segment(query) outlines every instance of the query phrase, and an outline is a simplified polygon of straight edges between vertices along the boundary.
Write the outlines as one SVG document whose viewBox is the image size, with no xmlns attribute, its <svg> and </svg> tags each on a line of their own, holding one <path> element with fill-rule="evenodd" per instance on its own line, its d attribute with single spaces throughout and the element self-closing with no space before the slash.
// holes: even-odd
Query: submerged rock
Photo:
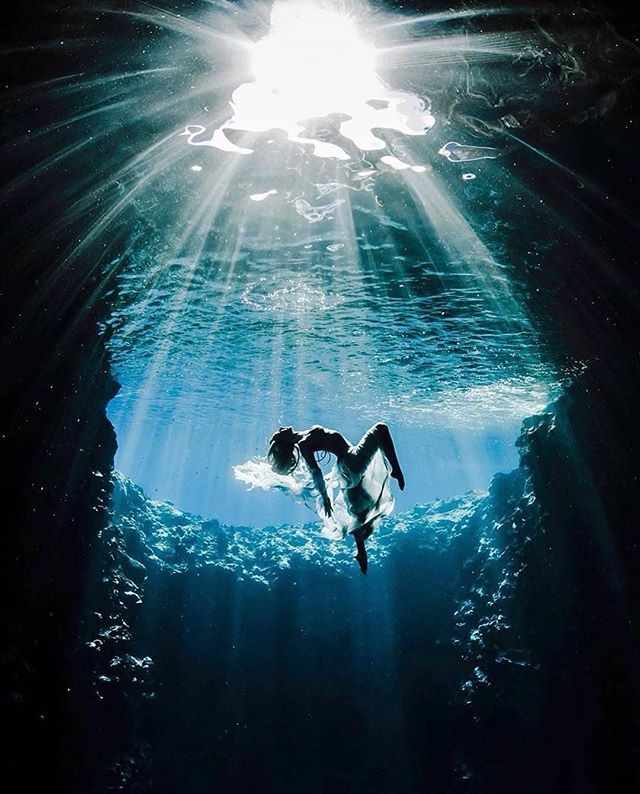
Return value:
<svg viewBox="0 0 640 794">
<path fill-rule="evenodd" d="M 522 456 L 519 469 L 495 476 L 488 490 L 436 502 L 388 517 L 369 541 L 371 568 L 366 578 L 359 575 L 350 543 L 325 540 L 314 525 L 255 528 L 230 526 L 179 511 L 173 505 L 148 499 L 139 487 L 115 473 L 112 525 L 105 533 L 104 597 L 94 665 L 96 689 L 120 714 L 119 723 L 152 724 L 172 714 L 167 735 L 140 728 L 132 745 L 120 741 L 105 768 L 131 770 L 137 747 L 146 747 L 138 780 L 155 780 L 154 790 L 198 790 L 197 776 L 246 789 L 262 779 L 268 790 L 293 791 L 295 770 L 277 760 L 304 751 L 309 780 L 323 780 L 327 761 L 319 735 L 338 736 L 330 767 L 342 780 L 360 749 L 363 730 L 378 749 L 358 778 L 340 790 L 356 791 L 356 784 L 392 792 L 423 790 L 428 780 L 435 790 L 488 792 L 497 790 L 566 791 L 567 773 L 578 777 L 580 791 L 598 791 L 602 771 L 628 781 L 627 750 L 633 709 L 623 710 L 620 692 L 634 692 L 631 643 L 617 579 L 594 574 L 604 557 L 592 534 L 608 517 L 581 506 L 591 491 L 578 436 L 569 433 L 573 409 L 584 400 L 579 383 L 543 414 L 526 421 L 518 445 Z M 279 774 L 277 787 L 268 768 L 252 766 L 256 742 L 268 744 Z M 265 731 L 264 709 L 281 703 L 282 713 L 272 715 L 274 742 Z M 599 744 L 599 756 L 586 764 L 581 749 Z M 392 758 L 398 766 L 395 779 L 385 777 Z M 205 748 L 217 742 L 218 751 L 203 762 Z M 201 766 L 184 775 L 194 752 Z M 234 773 L 225 760 L 230 752 L 240 765 Z M 617 686 L 613 710 L 603 705 Z"/>
<path fill-rule="evenodd" d="M 224 525 L 218 521 L 179 511 L 170 503 L 147 498 L 142 489 L 116 471 L 113 476 L 113 524 L 122 532 L 123 546 L 121 560 L 144 571 L 151 565 L 169 571 L 186 573 L 202 567 L 211 566 L 232 571 L 241 577 L 272 586 L 282 571 L 306 564 L 337 571 L 354 568 L 353 557 L 354 547 L 350 540 L 334 541 L 320 535 L 320 524 L 268 526 L 262 528 Z M 407 534 L 421 548 L 443 551 L 463 531 L 481 508 L 486 505 L 489 494 L 481 492 L 470 492 L 460 497 L 417 506 L 410 511 L 387 517 L 368 542 L 372 560 L 381 562 L 391 555 Z M 130 555 L 138 555 L 134 561 Z"/>
</svg>

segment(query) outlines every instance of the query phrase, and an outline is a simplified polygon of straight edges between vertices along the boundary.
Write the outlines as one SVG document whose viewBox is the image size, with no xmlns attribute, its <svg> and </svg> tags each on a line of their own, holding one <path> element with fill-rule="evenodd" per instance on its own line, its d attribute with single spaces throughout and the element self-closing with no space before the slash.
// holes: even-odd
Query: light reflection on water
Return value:
<svg viewBox="0 0 640 794">
<path fill-rule="evenodd" d="M 266 439 L 280 423 L 302 428 L 316 422 L 337 428 L 355 442 L 372 422 L 385 419 L 399 439 L 412 487 L 399 498 L 399 508 L 487 485 L 491 474 L 517 465 L 513 443 L 522 419 L 545 407 L 557 378 L 542 359 L 539 341 L 512 289 L 517 282 L 517 267 L 494 259 L 468 222 L 446 198 L 424 192 L 431 182 L 414 185 L 426 205 L 437 203 L 428 220 L 406 187 L 377 172 L 370 190 L 352 190 L 350 170 L 331 171 L 337 179 L 313 182 L 306 195 L 325 202 L 330 191 L 336 207 L 317 220 L 298 211 L 290 173 L 271 173 L 268 201 L 250 200 L 264 183 L 264 171 L 256 182 L 243 179 L 218 200 L 216 225 L 200 231 L 198 254 L 177 254 L 171 228 L 155 240 L 147 233 L 141 235 L 120 275 L 118 305 L 111 319 L 113 368 L 124 387 L 109 409 L 120 439 L 116 466 L 158 498 L 172 499 L 182 509 L 215 516 L 229 523 L 276 523 L 307 520 L 311 517 L 273 494 L 245 493 L 231 477 L 232 466 L 264 451 Z M 302 154 L 296 179 L 301 182 L 309 160 Z"/>
<path fill-rule="evenodd" d="M 381 86 L 393 97 L 410 90 L 430 124 L 375 128 L 382 144 L 377 150 L 364 148 L 344 131 L 349 116 L 324 96 L 321 117 L 292 120 L 301 125 L 235 123 L 248 115 L 235 90 L 260 91 L 261 77 L 246 75 L 238 65 L 268 28 L 230 40 L 218 66 L 225 79 L 214 83 L 206 70 L 198 70 L 197 92 L 184 98 L 156 170 L 143 172 L 127 205 L 135 214 L 127 256 L 121 263 L 116 306 L 110 322 L 114 370 L 124 387 L 109 409 L 120 438 L 117 465 L 157 495 L 176 499 L 183 509 L 214 513 L 255 497 L 235 491 L 227 479 L 233 465 L 264 450 L 265 440 L 281 422 L 303 427 L 315 422 L 335 427 L 355 441 L 371 422 L 384 418 L 404 440 L 404 455 L 415 460 L 413 502 L 485 484 L 492 472 L 516 463 L 512 445 L 522 419 L 544 408 L 563 374 L 550 368 L 548 350 L 531 324 L 525 308 L 527 273 L 542 267 L 559 221 L 514 167 L 518 136 L 566 95 L 567 81 L 553 66 L 574 46 L 571 35 L 541 60 L 537 47 L 543 31 L 430 36 L 420 27 L 380 24 L 367 17 L 379 60 Z M 586 54 L 580 71 L 571 70 L 572 86 L 602 68 L 597 57 L 590 64 Z M 217 130 L 221 148 L 206 143 L 210 131 Z M 419 451 L 430 447 L 433 453 L 421 468 Z M 373 104 L 365 111 L 380 118 L 385 108 Z M 432 472 L 447 469 L 446 483 Z M 285 70 L 287 92 L 294 77 Z"/>
<path fill-rule="evenodd" d="M 419 210 L 402 208 L 398 219 L 393 201 L 387 211 L 376 204 L 377 195 L 385 196 L 384 187 L 375 194 L 359 193 L 342 214 L 309 224 L 285 200 L 272 204 L 248 202 L 232 190 L 227 200 L 229 214 L 219 229 L 208 233 L 199 257 L 171 258 L 143 240 L 119 278 L 120 303 L 111 320 L 115 333 L 111 343 L 116 373 L 126 386 L 120 398 L 126 403 L 152 383 L 151 391 L 177 401 L 188 398 L 197 415 L 209 414 L 213 406 L 246 421 L 256 403 L 276 405 L 285 412 L 310 400 L 330 410 L 338 393 L 367 420 L 383 410 L 389 420 L 420 426 L 427 416 L 430 426 L 495 426 L 496 417 L 517 421 L 546 404 L 548 385 L 556 379 L 540 358 L 538 339 L 509 285 L 516 268 L 490 259 L 475 234 L 454 215 L 443 239 L 429 230 Z M 450 256 L 449 243 L 468 256 L 457 260 Z M 231 227 L 241 212 L 242 234 Z"/>
</svg>

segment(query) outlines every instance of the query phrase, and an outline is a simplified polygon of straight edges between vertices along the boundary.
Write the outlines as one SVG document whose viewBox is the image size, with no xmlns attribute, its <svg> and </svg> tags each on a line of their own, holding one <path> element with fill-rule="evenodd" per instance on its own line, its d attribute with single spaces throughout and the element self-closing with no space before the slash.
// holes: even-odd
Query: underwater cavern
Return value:
<svg viewBox="0 0 640 794">
<path fill-rule="evenodd" d="M 0 269 L 0 437 L 4 461 L 2 702 L 5 728 L 1 779 L 6 791 L 47 789 L 78 794 L 124 791 L 153 793 L 470 794 L 627 794 L 640 785 L 640 459 L 640 291 L 636 159 L 640 65 L 639 26 L 622 4 L 598 2 L 450 3 L 379 0 L 109 0 L 105 3 L 31 0 L 8 12 L 3 31 L 3 265 Z M 389 423 L 407 482 L 367 540 L 369 570 L 361 575 L 351 540 L 326 533 L 331 516 L 300 500 L 301 462 L 290 479 L 262 480 L 269 437 L 281 426 L 335 428 L 355 440 L 376 422 Z M 318 463 L 328 483 L 333 458 L 319 455 Z"/>
</svg>

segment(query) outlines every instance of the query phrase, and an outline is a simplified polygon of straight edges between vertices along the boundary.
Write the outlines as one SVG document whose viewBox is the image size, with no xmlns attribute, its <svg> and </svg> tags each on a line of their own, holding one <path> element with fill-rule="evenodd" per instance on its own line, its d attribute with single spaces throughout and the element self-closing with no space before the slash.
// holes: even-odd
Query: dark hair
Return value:
<svg viewBox="0 0 640 794">
<path fill-rule="evenodd" d="M 291 427 L 281 427 L 278 432 L 271 437 L 267 458 L 271 466 L 278 474 L 285 475 L 291 474 L 298 465 L 300 453 L 294 441 L 293 430 Z"/>
</svg>

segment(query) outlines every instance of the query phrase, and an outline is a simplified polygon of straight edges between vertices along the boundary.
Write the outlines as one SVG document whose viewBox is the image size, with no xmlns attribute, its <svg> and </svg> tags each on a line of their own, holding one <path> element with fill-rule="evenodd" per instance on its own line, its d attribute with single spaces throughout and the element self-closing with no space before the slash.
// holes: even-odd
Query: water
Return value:
<svg viewBox="0 0 640 794">
<path fill-rule="evenodd" d="M 249 0 L 104 13 L 76 38 L 53 36 L 45 45 L 57 67 L 21 96 L 8 132 L 15 137 L 12 191 L 38 185 L 35 215 L 53 252 L 63 229 L 74 241 L 59 254 L 51 281 L 30 284 L 24 322 L 41 313 L 43 333 L 80 305 L 84 314 L 63 327 L 90 327 L 96 314 L 120 390 L 108 407 L 118 440 L 113 497 L 107 511 L 86 502 L 108 484 L 108 454 L 85 448 L 95 425 L 107 444 L 101 405 L 93 390 L 71 396 L 42 473 L 31 465 L 48 417 L 28 399 L 14 450 L 30 478 L 20 503 L 29 517 L 27 601 L 45 605 L 13 632 L 25 649 L 14 656 L 18 684 L 33 681 L 33 657 L 48 673 L 59 726 L 42 705 L 38 683 L 23 685 L 29 715 L 54 737 L 76 786 L 91 791 L 589 793 L 632 790 L 637 644 L 632 636 L 637 513 L 631 389 L 625 386 L 638 299 L 625 278 L 628 213 L 610 186 L 627 178 L 632 131 L 616 139 L 626 122 L 625 92 L 637 70 L 637 49 L 591 14 L 468 9 L 421 15 L 387 7 L 339 3 L 357 12 L 363 68 L 349 68 L 347 46 L 323 69 L 323 50 L 278 46 L 264 79 L 255 74 L 255 44 L 269 35 L 271 4 Z M 365 578 L 354 563 L 352 544 L 319 537 L 314 514 L 277 493 L 249 491 L 233 477 L 233 466 L 265 453 L 267 437 L 281 424 L 333 426 L 355 442 L 374 420 L 390 424 L 408 486 L 369 541 L 370 566 Z M 47 367 L 57 377 L 55 396 L 66 390 L 76 364 L 61 332 Z M 98 412 L 70 439 L 85 399 Z M 521 423 L 561 394 L 547 414 Z M 46 511 L 62 506 L 50 532 Z"/>
<path fill-rule="evenodd" d="M 421 91 L 415 91 L 417 68 L 413 67 L 410 92 L 401 84 L 390 89 L 378 78 L 354 77 L 349 90 L 332 71 L 324 76 L 337 92 L 323 92 L 316 111 L 324 117 L 292 127 L 296 102 L 313 115 L 313 93 L 302 77 L 277 89 L 277 103 L 261 81 L 242 83 L 232 95 L 234 117 L 221 125 L 186 123 L 186 132 L 167 142 L 161 171 L 152 170 L 137 187 L 132 202 L 136 222 L 118 275 L 116 308 L 109 322 L 114 371 L 123 388 L 108 410 L 120 438 L 116 466 L 155 496 L 172 500 L 178 507 L 234 523 L 262 524 L 305 519 L 304 512 L 271 495 L 245 494 L 232 477 L 232 466 L 265 451 L 267 437 L 281 424 L 304 428 L 316 422 L 339 430 L 354 442 L 376 420 L 389 422 L 398 441 L 411 486 L 400 498 L 401 507 L 486 486 L 493 473 L 516 466 L 513 444 L 522 419 L 544 408 L 564 375 L 553 367 L 527 312 L 524 275 L 544 253 L 547 239 L 531 240 L 525 253 L 505 247 L 504 231 L 514 225 L 512 202 L 544 231 L 555 219 L 513 171 L 508 146 L 479 146 L 436 98 L 443 87 L 437 63 Z M 349 114 L 363 127 L 357 135 L 343 126 Z M 363 133 L 367 123 L 378 132 L 370 139 Z M 217 107 L 223 107 L 230 94 L 218 94 Z M 209 106 L 193 115 L 210 118 Z M 342 150 L 318 149 L 318 141 Z M 280 63 L 273 81 L 286 73 Z"/>
<path fill-rule="evenodd" d="M 529 316 L 531 302 L 543 303 L 546 324 L 556 324 L 552 257 L 580 236 L 571 223 L 584 201 L 603 191 L 544 150 L 546 141 L 608 115 L 616 105 L 615 77 L 624 86 L 634 49 L 609 27 L 599 25 L 593 48 L 594 20 L 530 19 L 519 10 L 419 16 L 354 4 L 360 58 L 356 69 L 341 61 L 348 47 L 319 67 L 323 54 L 309 47 L 269 48 L 271 5 L 207 4 L 190 16 L 163 9 L 122 18 L 107 14 L 101 23 L 113 47 L 96 50 L 85 77 L 70 57 L 63 74 L 34 88 L 23 114 L 35 118 L 45 99 L 52 119 L 38 128 L 35 141 L 56 139 L 51 158 L 19 175 L 13 188 L 38 178 L 58 224 L 86 226 L 69 258 L 88 260 L 87 283 L 100 271 L 115 276 L 114 312 L 107 320 L 114 371 L 123 388 L 108 410 L 119 436 L 118 467 L 156 496 L 173 500 L 180 508 L 238 523 L 260 524 L 305 518 L 291 506 L 241 491 L 231 477 L 232 466 L 264 451 L 266 439 L 279 424 L 333 426 L 355 441 L 374 420 L 386 419 L 402 442 L 402 459 L 409 461 L 411 489 L 401 496 L 400 507 L 486 485 L 493 473 L 516 465 L 512 444 L 523 418 L 541 409 L 563 381 L 586 362 L 557 354 L 553 337 Z M 264 75 L 255 58 L 259 41 L 275 58 Z M 125 20 L 146 43 L 137 49 L 120 33 Z M 563 207 L 546 199 L 555 190 L 565 193 Z"/>
<path fill-rule="evenodd" d="M 213 228 L 203 232 L 203 250 L 198 259 L 154 250 L 144 238 L 119 278 L 119 305 L 112 320 L 116 331 L 111 345 L 115 372 L 124 387 L 109 409 L 121 442 L 116 466 L 161 497 L 174 499 L 180 507 L 235 522 L 256 522 L 230 504 L 243 498 L 229 478 L 231 465 L 265 450 L 266 439 L 281 423 L 303 428 L 317 422 L 338 429 L 355 442 L 369 425 L 382 418 L 392 426 L 409 467 L 413 503 L 486 485 L 492 473 L 516 463 L 512 446 L 521 420 L 546 405 L 554 375 L 541 360 L 537 337 L 507 284 L 512 266 L 494 261 L 464 220 L 453 215 L 443 240 L 424 229 L 421 209 L 400 204 L 412 197 L 409 189 L 395 180 L 369 178 L 370 191 L 353 190 L 349 175 L 338 170 L 332 182 L 317 182 L 307 194 L 317 202 L 323 187 L 345 202 L 322 218 L 309 220 L 280 174 L 265 182 L 279 193 L 260 203 L 249 201 L 256 184 L 249 183 L 228 191 Z M 495 189 L 503 174 L 486 174 L 478 190 Z M 204 185 L 197 180 L 187 187 L 202 199 Z M 204 167 L 216 172 L 216 154 Z M 378 206 L 379 195 L 386 198 L 390 208 Z M 448 241 L 461 258 L 452 260 Z"/>
</svg>

